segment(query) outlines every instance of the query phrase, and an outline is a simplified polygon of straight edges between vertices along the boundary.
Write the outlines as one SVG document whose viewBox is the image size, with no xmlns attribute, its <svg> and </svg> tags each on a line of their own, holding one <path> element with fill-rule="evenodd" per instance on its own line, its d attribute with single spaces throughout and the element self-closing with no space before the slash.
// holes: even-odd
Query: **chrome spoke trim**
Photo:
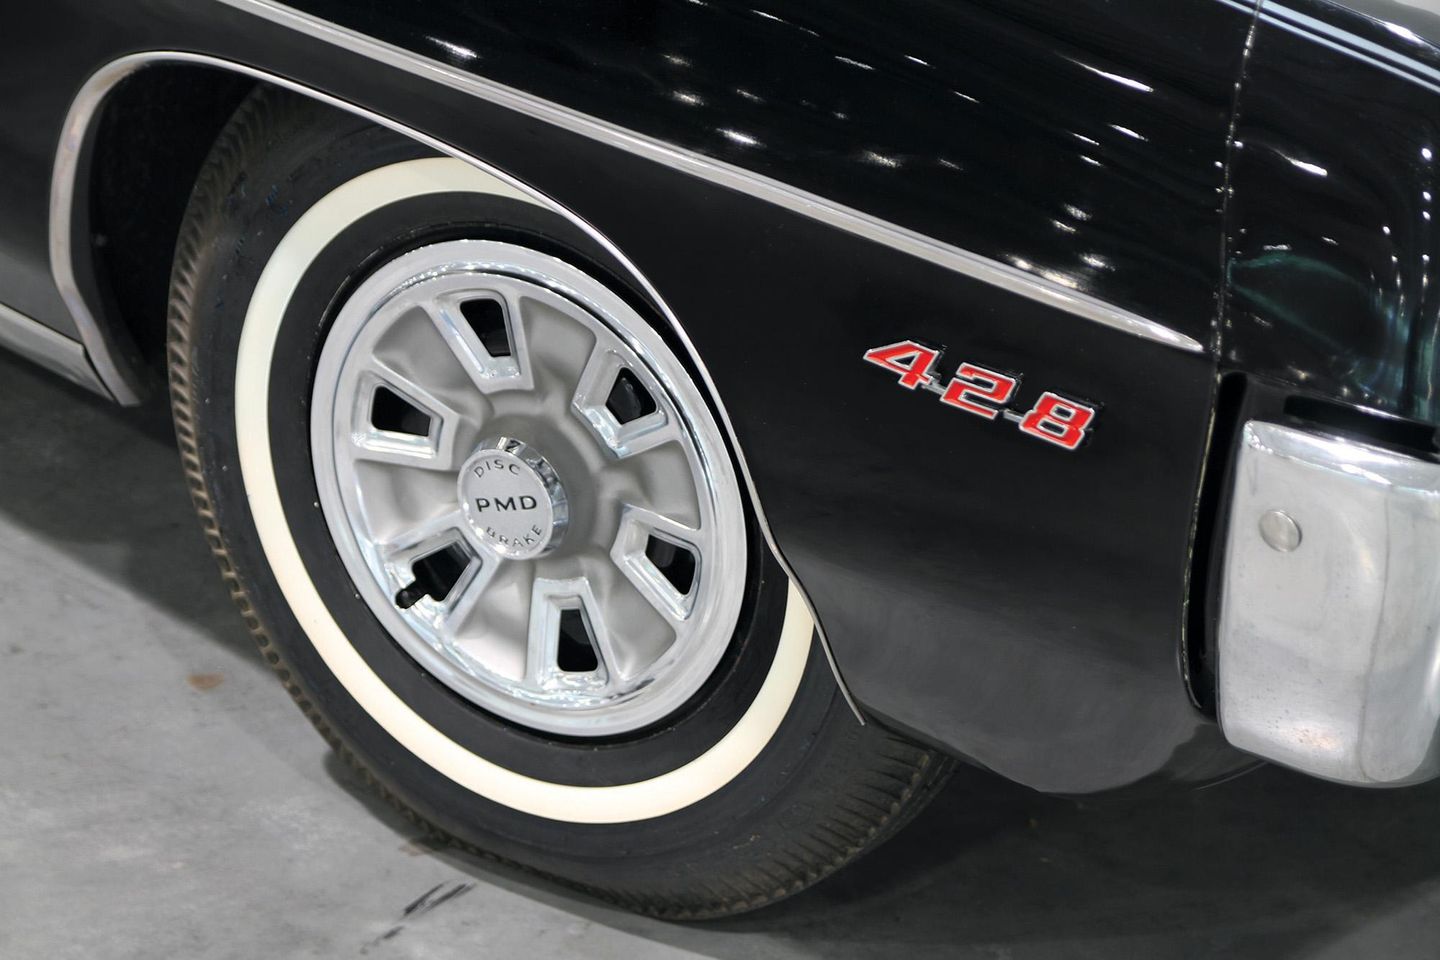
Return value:
<svg viewBox="0 0 1440 960">
<path fill-rule="evenodd" d="M 349 435 L 358 458 L 446 471 L 456 468 L 456 443 L 461 417 L 458 411 L 403 374 L 372 356 L 356 373 L 357 381 L 353 398 L 356 408 L 351 419 L 358 427 Z M 377 426 L 377 405 L 397 399 L 427 417 L 427 430 L 423 435 Z"/>
<path fill-rule="evenodd" d="M 408 528 L 386 540 L 377 543 L 377 552 L 386 564 L 403 567 L 406 574 L 411 572 L 411 566 L 416 559 L 430 554 L 443 547 L 447 543 L 466 539 L 466 523 L 463 513 L 458 510 L 450 510 Z"/>
<path fill-rule="evenodd" d="M 681 361 L 631 307 L 597 281 L 558 259 L 505 243 L 454 240 L 411 251 L 377 270 L 342 306 L 322 348 L 312 406 L 312 453 L 324 516 L 359 594 L 398 643 L 431 674 L 476 705 L 526 726 L 576 736 L 614 735 L 642 728 L 673 713 L 699 689 L 727 649 L 738 619 L 746 571 L 745 531 L 739 485 L 719 427 Z"/>
<path fill-rule="evenodd" d="M 528 371 L 519 360 L 525 353 L 524 330 L 514 319 L 519 305 L 506 297 L 504 291 L 494 289 L 472 277 L 461 275 L 431 291 L 431 298 L 421 304 L 476 388 L 484 393 L 507 389 L 530 389 L 532 385 Z M 494 306 L 501 319 L 500 325 L 516 348 L 515 355 L 493 355 L 463 316 L 466 303 L 481 303 Z"/>
<path fill-rule="evenodd" d="M 445 298 L 426 305 L 427 313 L 477 390 L 487 391 L 499 384 L 520 381 L 518 365 L 511 357 L 494 357 L 486 350 L 472 330 L 458 317 L 459 301 Z"/>
<path fill-rule="evenodd" d="M 659 387 L 644 369 L 627 363 L 623 356 L 597 341 L 582 373 L 572 403 L 575 409 L 591 427 L 597 438 L 611 453 L 620 458 L 632 456 L 679 437 L 678 427 L 662 406 L 623 425 L 606 404 L 608 395 L 622 371 L 634 376 L 641 386 L 653 394 Z"/>
<path fill-rule="evenodd" d="M 609 554 L 617 567 L 647 601 L 662 615 L 677 627 L 689 618 L 693 609 L 693 591 L 682 591 L 666 577 L 647 554 L 647 547 L 654 538 L 692 553 L 697 570 L 708 552 L 703 545 L 707 536 L 702 531 L 688 527 L 644 508 L 626 504 L 621 517 L 619 531 Z"/>
<path fill-rule="evenodd" d="M 566 580 L 537 579 L 533 584 L 527 651 L 526 681 L 541 689 L 564 690 L 572 701 L 600 703 L 612 688 L 608 666 L 613 660 L 600 652 L 610 649 L 609 627 L 604 618 L 604 608 L 595 596 L 588 579 L 582 576 Z M 564 670 L 560 664 L 562 622 L 567 610 L 579 613 L 586 630 L 596 642 L 595 664 L 588 670 Z"/>
</svg>

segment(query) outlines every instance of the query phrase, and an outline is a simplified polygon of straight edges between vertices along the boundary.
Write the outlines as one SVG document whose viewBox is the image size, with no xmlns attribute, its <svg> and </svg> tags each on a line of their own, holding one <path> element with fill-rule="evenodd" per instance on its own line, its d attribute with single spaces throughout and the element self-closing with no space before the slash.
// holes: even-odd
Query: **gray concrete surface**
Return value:
<svg viewBox="0 0 1440 960">
<path fill-rule="evenodd" d="M 21 362 L 0 360 L 0 958 L 481 958 L 759 958 L 1440 957 L 1440 788 L 1360 793 L 1271 769 L 1200 792 L 1084 804 L 1042 796 L 969 770 L 896 841 L 819 887 L 767 912 L 700 926 L 664 924 L 624 914 L 505 869 L 425 846 L 336 762 L 258 660 L 219 583 L 189 510 L 163 408 L 116 410 Z"/>
</svg>

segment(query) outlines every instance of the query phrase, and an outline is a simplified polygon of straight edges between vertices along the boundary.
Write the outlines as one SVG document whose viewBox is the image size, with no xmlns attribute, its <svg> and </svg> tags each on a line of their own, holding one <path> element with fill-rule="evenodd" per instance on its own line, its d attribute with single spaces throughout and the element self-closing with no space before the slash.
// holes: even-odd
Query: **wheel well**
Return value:
<svg viewBox="0 0 1440 960">
<path fill-rule="evenodd" d="M 101 320 L 117 334 L 128 334 L 150 376 L 163 380 L 166 315 L 170 273 L 176 239 L 193 184 L 214 141 L 241 100 L 257 84 L 253 79 L 223 70 L 189 64 L 157 64 L 143 68 L 117 85 L 108 97 L 96 124 L 88 180 L 88 244 L 104 310 Z"/>
</svg>

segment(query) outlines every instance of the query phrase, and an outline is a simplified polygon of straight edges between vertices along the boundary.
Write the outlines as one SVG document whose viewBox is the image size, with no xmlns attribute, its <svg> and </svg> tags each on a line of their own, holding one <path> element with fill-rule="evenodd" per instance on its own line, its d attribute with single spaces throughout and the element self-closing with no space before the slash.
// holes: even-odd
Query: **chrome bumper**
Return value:
<svg viewBox="0 0 1440 960">
<path fill-rule="evenodd" d="M 1227 534 L 1217 655 L 1219 721 L 1226 736 L 1237 747 L 1289 767 L 1330 780 L 1373 786 L 1416 783 L 1440 774 L 1437 728 L 1440 724 L 1440 465 L 1367 445 L 1262 422 L 1245 425 Z"/>
</svg>

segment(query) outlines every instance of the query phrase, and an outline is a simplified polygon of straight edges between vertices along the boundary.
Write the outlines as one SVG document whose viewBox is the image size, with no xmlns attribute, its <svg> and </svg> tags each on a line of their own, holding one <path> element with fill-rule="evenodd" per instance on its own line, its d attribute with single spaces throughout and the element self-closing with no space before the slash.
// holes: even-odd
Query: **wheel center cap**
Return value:
<svg viewBox="0 0 1440 960">
<path fill-rule="evenodd" d="M 459 497 L 464 514 L 480 541 L 498 554 L 513 559 L 530 559 L 543 555 L 559 545 L 568 521 L 568 502 L 558 477 L 548 462 L 525 442 L 512 438 L 500 437 L 482 442 L 461 469 L 459 477 Z"/>
</svg>

